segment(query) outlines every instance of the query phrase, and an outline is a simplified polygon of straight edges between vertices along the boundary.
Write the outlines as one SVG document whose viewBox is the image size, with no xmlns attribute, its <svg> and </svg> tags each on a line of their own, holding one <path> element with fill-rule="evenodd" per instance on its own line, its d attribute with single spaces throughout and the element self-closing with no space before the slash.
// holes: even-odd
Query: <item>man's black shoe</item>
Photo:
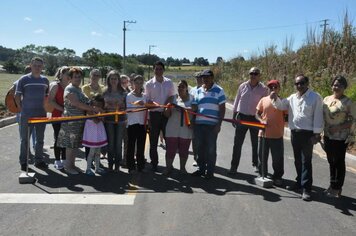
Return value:
<svg viewBox="0 0 356 236">
<path fill-rule="evenodd" d="M 191 174 L 191 175 L 197 177 L 205 175 L 204 174 L 202 171 L 198 170 L 192 173 Z"/>
<path fill-rule="evenodd" d="M 302 200 L 307 201 L 311 201 L 312 200 L 311 196 L 311 192 L 307 190 L 303 190 L 302 199 Z"/>
<path fill-rule="evenodd" d="M 48 164 L 47 164 L 43 161 L 40 162 L 35 164 L 35 168 L 36 167 L 40 169 L 44 169 L 48 168 Z"/>
<path fill-rule="evenodd" d="M 158 170 L 157 165 L 153 165 L 151 168 L 151 169 L 153 172 L 157 172 Z"/>
</svg>

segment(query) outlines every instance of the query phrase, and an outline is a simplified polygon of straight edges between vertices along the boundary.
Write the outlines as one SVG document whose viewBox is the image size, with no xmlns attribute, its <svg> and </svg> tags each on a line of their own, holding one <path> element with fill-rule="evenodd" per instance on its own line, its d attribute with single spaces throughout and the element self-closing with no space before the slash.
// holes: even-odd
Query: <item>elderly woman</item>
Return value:
<svg viewBox="0 0 356 236">
<path fill-rule="evenodd" d="M 330 167 L 330 186 L 325 192 L 327 196 L 336 197 L 341 197 L 342 187 L 344 182 L 346 166 L 345 165 L 345 160 L 346 150 L 348 143 L 347 139 L 350 134 L 350 130 L 353 120 L 351 113 L 352 102 L 348 97 L 344 95 L 344 92 L 347 87 L 347 82 L 345 78 L 341 76 L 336 76 L 332 81 L 331 85 L 333 94 L 330 96 L 325 97 L 323 110 L 325 123 L 324 132 L 324 139 L 325 149 Z"/>
<path fill-rule="evenodd" d="M 101 72 L 97 69 L 92 69 L 89 75 L 90 76 L 90 80 L 88 84 L 82 86 L 82 90 L 85 95 L 90 99 L 92 99 L 95 95 L 99 94 L 102 95 L 104 88 L 104 86 L 98 83 L 101 77 Z"/>
<path fill-rule="evenodd" d="M 83 71 L 79 68 L 74 68 L 69 69 L 70 84 L 65 88 L 63 97 L 64 99 L 64 110 L 63 115 L 64 117 L 73 116 L 81 116 L 86 114 L 86 112 L 94 112 L 96 113 L 102 110 L 99 108 L 93 107 L 88 105 L 89 100 L 81 90 L 80 85 L 82 79 L 84 75 Z M 75 165 L 75 153 L 81 145 L 84 125 L 84 121 L 72 121 L 62 123 L 59 133 L 57 142 L 57 146 L 60 147 L 66 148 L 66 160 L 64 164 L 65 171 L 69 174 L 78 174 L 78 169 Z"/>
<path fill-rule="evenodd" d="M 191 127 L 187 126 L 184 121 L 184 114 L 182 110 L 178 108 L 167 108 L 164 112 L 165 116 L 169 117 L 166 128 L 166 166 L 167 168 L 164 173 L 166 175 L 170 174 L 173 169 L 173 162 L 177 151 L 178 151 L 180 160 L 180 170 L 182 173 L 186 173 L 185 167 L 188 157 L 189 152 L 189 148 L 191 141 L 193 132 Z M 188 85 L 185 80 L 181 80 L 178 84 L 178 94 L 174 98 L 173 103 L 190 110 L 193 96 L 189 94 L 188 89 Z"/>
<path fill-rule="evenodd" d="M 53 105 L 52 117 L 61 117 L 64 110 L 64 99 L 63 101 L 64 90 L 68 84 L 70 80 L 69 73 L 70 67 L 65 66 L 58 68 L 58 69 L 55 75 L 56 80 L 50 84 L 49 97 L 49 102 L 52 107 Z M 65 148 L 57 147 L 57 141 L 59 133 L 61 127 L 61 123 L 53 123 L 54 137 L 54 150 L 55 160 L 54 167 L 59 170 L 64 168 L 63 163 L 66 158 L 65 152 L 66 152 Z M 60 160 L 62 156 L 62 161 Z"/>
<path fill-rule="evenodd" d="M 122 159 L 122 144 L 124 133 L 126 126 L 127 119 L 126 115 L 121 115 L 117 116 L 113 116 L 105 117 L 105 125 L 108 138 L 108 159 L 109 171 L 112 171 L 114 169 L 117 173 L 120 168 L 120 163 Z M 115 70 L 111 70 L 107 75 L 107 90 L 103 94 L 105 102 L 105 108 L 106 112 L 120 111 L 124 111 L 126 109 L 126 105 L 125 101 L 127 93 L 122 87 L 120 81 L 120 76 L 119 72 Z"/>
</svg>

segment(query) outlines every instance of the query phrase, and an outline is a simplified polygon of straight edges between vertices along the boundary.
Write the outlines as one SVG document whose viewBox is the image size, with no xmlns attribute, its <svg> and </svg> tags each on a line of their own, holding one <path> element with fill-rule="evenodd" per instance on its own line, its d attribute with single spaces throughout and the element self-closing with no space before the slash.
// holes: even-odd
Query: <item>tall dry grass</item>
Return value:
<svg viewBox="0 0 356 236">
<path fill-rule="evenodd" d="M 340 74 L 345 76 L 351 85 L 345 92 L 356 102 L 356 29 L 349 18 L 348 12 L 346 11 L 343 18 L 343 23 L 341 29 L 328 28 L 325 34 L 318 34 L 315 28 L 306 28 L 306 36 L 305 43 L 296 51 L 292 50 L 294 41 L 293 37 L 286 39 L 281 52 L 277 51 L 277 46 L 273 44 L 266 47 L 259 56 L 252 56 L 249 60 L 245 60 L 241 57 L 234 58 L 228 62 L 221 62 L 213 67 L 217 79 L 224 89 L 229 99 L 233 99 L 236 93 L 239 84 L 248 79 L 248 71 L 251 66 L 258 66 L 263 72 L 263 81 L 274 79 L 280 80 L 282 88 L 281 95 L 286 96 L 294 92 L 294 79 L 296 74 L 303 73 L 311 79 L 311 87 L 323 96 L 331 94 L 330 83 L 333 77 Z"/>
</svg>

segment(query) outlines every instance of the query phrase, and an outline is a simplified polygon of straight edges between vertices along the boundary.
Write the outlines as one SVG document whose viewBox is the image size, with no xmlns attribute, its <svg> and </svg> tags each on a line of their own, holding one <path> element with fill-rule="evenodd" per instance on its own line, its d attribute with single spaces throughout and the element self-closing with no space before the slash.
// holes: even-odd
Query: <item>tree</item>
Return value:
<svg viewBox="0 0 356 236">
<path fill-rule="evenodd" d="M 7 61 L 11 59 L 12 59 L 16 52 L 15 50 L 8 48 L 0 46 L 0 61 Z"/>
<path fill-rule="evenodd" d="M 223 59 L 220 55 L 218 58 L 217 56 L 216 63 L 217 64 L 218 64 L 224 61 L 223 60 Z"/>
<path fill-rule="evenodd" d="M 87 65 L 91 67 L 96 67 L 99 63 L 99 58 L 102 53 L 99 49 L 98 49 L 93 48 L 88 50 L 82 54 L 83 59 L 86 64 Z"/>
<path fill-rule="evenodd" d="M 197 58 L 197 56 L 194 60 L 193 65 L 202 66 L 209 66 L 209 62 L 208 59 L 206 59 L 202 57 Z"/>
<path fill-rule="evenodd" d="M 74 65 L 76 61 L 76 54 L 74 50 L 72 49 L 71 49 L 64 48 L 58 52 L 58 63 L 63 66 L 64 65 L 70 66 L 68 65 Z"/>
<path fill-rule="evenodd" d="M 137 56 L 136 57 L 137 61 L 138 61 L 143 64 L 146 65 L 152 65 L 157 61 L 160 59 L 157 55 L 153 54 L 142 54 Z"/>
<path fill-rule="evenodd" d="M 184 58 L 180 60 L 181 64 L 184 63 L 190 63 L 190 60 L 184 57 Z"/>
<path fill-rule="evenodd" d="M 8 73 L 15 74 L 19 73 L 21 71 L 21 67 L 12 60 L 8 60 L 10 61 L 5 62 L 3 66 L 3 67 Z"/>
</svg>

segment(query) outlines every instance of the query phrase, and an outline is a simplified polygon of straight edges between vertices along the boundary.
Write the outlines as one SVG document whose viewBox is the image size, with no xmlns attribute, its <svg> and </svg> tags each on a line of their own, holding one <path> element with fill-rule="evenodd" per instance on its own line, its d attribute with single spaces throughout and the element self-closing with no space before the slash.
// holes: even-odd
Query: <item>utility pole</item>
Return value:
<svg viewBox="0 0 356 236">
<path fill-rule="evenodd" d="M 156 47 L 156 45 L 149 45 L 149 57 L 151 53 L 151 48 Z M 150 78 L 150 74 L 151 66 L 149 63 L 148 72 L 148 81 Z"/>
<path fill-rule="evenodd" d="M 323 27 L 323 44 L 325 44 L 326 36 L 326 27 L 330 24 L 326 23 L 330 20 L 328 19 L 323 19 L 325 20 L 320 20 L 324 22 L 324 23 L 319 26 Z"/>
<path fill-rule="evenodd" d="M 123 73 L 125 73 L 125 62 L 126 50 L 125 46 L 126 47 L 126 22 L 127 24 L 136 23 L 136 21 L 132 21 L 128 20 L 126 21 L 124 21 L 123 24 L 124 25 L 123 28 Z"/>
</svg>

